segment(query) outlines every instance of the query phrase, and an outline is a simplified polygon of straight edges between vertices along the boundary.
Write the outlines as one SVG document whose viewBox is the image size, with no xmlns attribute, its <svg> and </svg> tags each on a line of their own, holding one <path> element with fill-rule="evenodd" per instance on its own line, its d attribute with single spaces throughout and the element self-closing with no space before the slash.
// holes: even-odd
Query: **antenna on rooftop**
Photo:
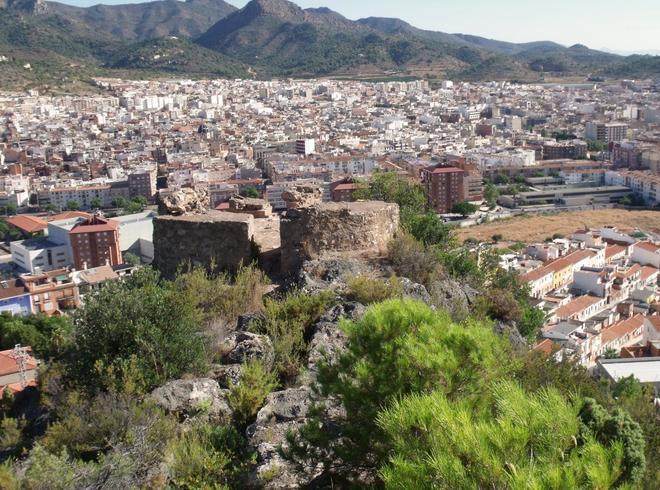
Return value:
<svg viewBox="0 0 660 490">
<path fill-rule="evenodd" d="M 24 388 L 27 386 L 27 377 L 26 373 L 27 361 L 29 357 L 27 353 L 27 348 L 20 345 L 22 344 L 16 344 L 13 350 L 13 354 L 19 369 L 19 374 L 21 387 Z"/>
</svg>

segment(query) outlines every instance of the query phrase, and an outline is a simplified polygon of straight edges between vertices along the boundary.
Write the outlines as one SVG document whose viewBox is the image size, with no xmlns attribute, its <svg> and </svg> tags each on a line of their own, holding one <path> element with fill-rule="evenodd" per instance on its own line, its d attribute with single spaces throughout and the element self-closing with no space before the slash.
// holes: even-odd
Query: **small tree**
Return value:
<svg viewBox="0 0 660 490">
<path fill-rule="evenodd" d="M 455 204 L 452 209 L 452 212 L 459 214 L 465 217 L 475 213 L 479 209 L 477 205 L 471 203 L 466 201 Z"/>
<path fill-rule="evenodd" d="M 78 201 L 74 200 L 68 200 L 66 204 L 66 209 L 70 211 L 75 211 L 80 209 L 80 204 Z"/>
<path fill-rule="evenodd" d="M 93 209 L 99 209 L 103 207 L 103 203 L 101 199 L 97 197 L 96 197 L 91 200 L 90 205 Z"/>
<path fill-rule="evenodd" d="M 17 211 L 17 209 L 16 205 L 12 204 L 8 204 L 6 207 L 6 214 L 9 215 L 15 215 Z"/>
<path fill-rule="evenodd" d="M 248 186 L 241 191 L 240 195 L 247 198 L 258 198 L 261 196 L 260 195 L 257 189 L 253 186 Z"/>
</svg>

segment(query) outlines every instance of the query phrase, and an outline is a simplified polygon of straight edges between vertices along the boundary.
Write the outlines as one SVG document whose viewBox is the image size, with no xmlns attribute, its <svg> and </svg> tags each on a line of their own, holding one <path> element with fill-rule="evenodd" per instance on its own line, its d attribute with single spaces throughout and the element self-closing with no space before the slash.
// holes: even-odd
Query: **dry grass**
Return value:
<svg viewBox="0 0 660 490">
<path fill-rule="evenodd" d="M 456 232 L 461 241 L 471 237 L 481 241 L 490 240 L 493 235 L 502 235 L 502 242 L 515 242 L 519 241 L 527 243 L 541 241 L 556 234 L 569 236 L 578 229 L 583 229 L 585 225 L 591 228 L 596 228 L 608 225 L 614 226 L 622 230 L 632 230 L 637 229 L 652 231 L 660 231 L 660 212 L 654 211 L 629 211 L 621 209 L 605 209 L 563 213 L 548 215 L 523 216 L 462 229 Z"/>
</svg>

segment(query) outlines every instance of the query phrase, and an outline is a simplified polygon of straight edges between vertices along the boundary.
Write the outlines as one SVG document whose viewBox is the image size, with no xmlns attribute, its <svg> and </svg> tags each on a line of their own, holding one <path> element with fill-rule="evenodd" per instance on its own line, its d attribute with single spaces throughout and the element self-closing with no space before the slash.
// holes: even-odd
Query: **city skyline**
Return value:
<svg viewBox="0 0 660 490">
<path fill-rule="evenodd" d="M 392 0 L 352 2 L 347 0 L 295 0 L 302 8 L 327 7 L 351 19 L 373 16 L 378 17 L 397 17 L 421 29 L 468 34 L 517 43 L 549 40 L 568 46 L 579 43 L 594 49 L 608 51 L 626 55 L 634 53 L 645 54 L 660 54 L 660 36 L 655 25 L 655 19 L 660 18 L 660 4 L 652 0 L 630 0 L 623 11 L 613 0 L 587 0 L 576 4 L 568 0 L 555 1 L 552 9 L 540 8 L 538 3 L 519 0 L 503 0 L 497 3 L 478 0 L 469 3 L 437 2 L 430 6 L 424 0 L 409 0 L 403 9 L 401 3 Z M 62 3 L 85 7 L 101 3 L 106 4 L 143 3 L 138 0 L 66 0 Z M 228 0 L 231 5 L 241 8 L 250 0 Z M 590 22 L 585 27 L 585 18 Z"/>
</svg>

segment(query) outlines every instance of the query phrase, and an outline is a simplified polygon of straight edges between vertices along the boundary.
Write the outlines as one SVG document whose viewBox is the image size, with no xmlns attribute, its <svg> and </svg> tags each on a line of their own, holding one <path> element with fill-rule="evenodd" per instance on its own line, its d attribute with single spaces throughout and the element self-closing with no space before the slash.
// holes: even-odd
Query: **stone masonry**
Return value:
<svg viewBox="0 0 660 490">
<path fill-rule="evenodd" d="M 287 275 L 295 273 L 304 261 L 314 259 L 337 252 L 353 254 L 363 254 L 378 255 L 386 253 L 388 243 L 394 236 L 399 226 L 399 207 L 395 204 L 374 201 L 370 202 L 336 203 L 325 203 L 298 209 L 290 209 L 282 219 L 280 228 L 281 238 L 281 258 L 282 274 Z"/>
<path fill-rule="evenodd" d="M 253 260 L 254 247 L 252 241 L 254 234 L 254 218 L 250 215 L 212 211 L 202 214 L 195 214 L 179 216 L 160 216 L 154 220 L 154 264 L 166 278 L 173 278 L 179 265 L 187 265 L 207 267 L 213 262 L 219 270 L 235 271 L 241 263 L 248 264 Z"/>
</svg>

